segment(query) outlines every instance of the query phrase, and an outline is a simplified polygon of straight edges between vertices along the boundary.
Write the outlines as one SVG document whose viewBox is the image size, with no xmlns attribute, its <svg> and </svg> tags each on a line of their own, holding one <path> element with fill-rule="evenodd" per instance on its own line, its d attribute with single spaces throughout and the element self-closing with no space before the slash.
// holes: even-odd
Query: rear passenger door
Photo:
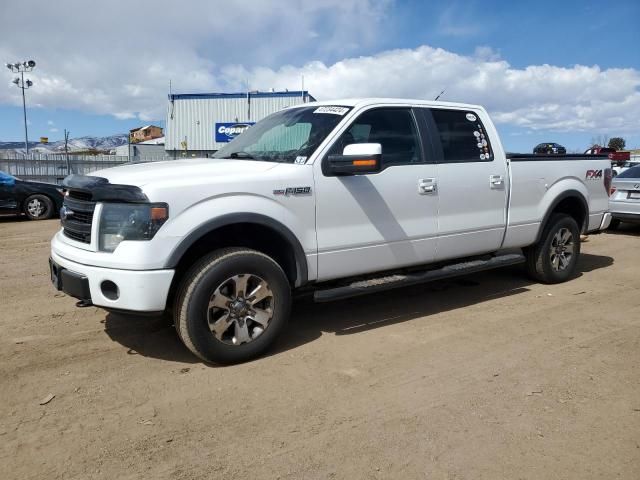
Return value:
<svg viewBox="0 0 640 480">
<path fill-rule="evenodd" d="M 505 158 L 496 158 L 490 142 L 490 136 L 481 120 L 479 112 L 468 110 L 459 110 L 431 108 L 422 110 L 437 163 L 437 189 L 439 198 L 437 260 L 442 260 L 494 251 L 501 246 L 506 224 L 508 180 Z"/>
</svg>

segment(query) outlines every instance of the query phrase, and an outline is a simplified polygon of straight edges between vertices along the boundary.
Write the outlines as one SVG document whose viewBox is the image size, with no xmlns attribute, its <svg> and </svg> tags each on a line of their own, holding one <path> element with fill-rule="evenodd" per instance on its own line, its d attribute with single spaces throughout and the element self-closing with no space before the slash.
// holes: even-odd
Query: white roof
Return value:
<svg viewBox="0 0 640 480">
<path fill-rule="evenodd" d="M 135 129 L 131 131 L 138 131 L 146 129 L 152 127 L 159 128 L 161 128 L 151 124 L 150 125 L 146 125 Z"/>
<path fill-rule="evenodd" d="M 354 107 L 358 107 L 382 104 L 415 105 L 421 105 L 433 107 L 444 107 L 466 109 L 484 109 L 478 105 L 452 102 L 434 101 L 430 100 L 418 99 L 388 98 L 374 98 L 356 98 L 338 99 L 326 101 L 313 102 L 297 105 L 291 108 L 312 105 L 330 105 Z"/>
<path fill-rule="evenodd" d="M 165 143 L 165 136 L 141 142 L 138 142 L 137 145 L 155 145 L 160 144 L 164 145 Z"/>
</svg>

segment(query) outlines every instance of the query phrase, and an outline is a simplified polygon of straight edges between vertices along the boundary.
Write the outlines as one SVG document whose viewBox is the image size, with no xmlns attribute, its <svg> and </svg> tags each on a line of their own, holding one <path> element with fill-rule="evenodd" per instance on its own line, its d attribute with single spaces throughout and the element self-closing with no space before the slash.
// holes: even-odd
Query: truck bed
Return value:
<svg viewBox="0 0 640 480">
<path fill-rule="evenodd" d="M 609 158 L 607 154 L 592 155 L 594 154 L 536 154 L 514 153 L 507 153 L 506 155 L 508 160 L 513 161 L 558 161 L 581 160 L 605 160 Z"/>
<path fill-rule="evenodd" d="M 508 213 L 508 228 L 505 236 L 504 247 L 508 248 L 525 246 L 534 243 L 545 216 L 555 202 L 569 194 L 578 194 L 586 201 L 585 210 L 589 213 L 584 231 L 591 231 L 599 228 L 604 214 L 608 209 L 608 197 L 605 186 L 606 169 L 611 169 L 611 163 L 606 155 L 574 154 L 540 155 L 507 153 L 511 180 Z"/>
</svg>

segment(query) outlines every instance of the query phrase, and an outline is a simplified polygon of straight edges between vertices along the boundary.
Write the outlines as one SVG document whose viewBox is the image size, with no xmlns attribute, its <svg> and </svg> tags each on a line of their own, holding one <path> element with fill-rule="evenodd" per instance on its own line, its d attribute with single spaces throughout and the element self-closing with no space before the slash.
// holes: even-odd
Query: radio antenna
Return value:
<svg viewBox="0 0 640 480">
<path fill-rule="evenodd" d="M 439 99 L 445 92 L 444 88 L 437 96 L 434 100 L 435 101 L 439 100 Z"/>
</svg>

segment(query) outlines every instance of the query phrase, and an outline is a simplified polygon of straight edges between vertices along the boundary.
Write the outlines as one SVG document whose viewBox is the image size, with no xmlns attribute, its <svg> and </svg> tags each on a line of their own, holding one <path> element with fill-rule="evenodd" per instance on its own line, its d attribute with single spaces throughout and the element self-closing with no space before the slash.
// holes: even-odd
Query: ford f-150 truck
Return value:
<svg viewBox="0 0 640 480">
<path fill-rule="evenodd" d="M 532 278 L 551 284 L 571 279 L 580 251 L 580 234 L 607 228 L 611 165 L 606 155 L 506 155 L 487 111 L 476 105 L 392 99 L 361 99 L 306 104 L 282 110 L 257 123 L 216 153 L 213 159 L 193 159 L 121 166 L 86 176 L 71 175 L 64 180 L 66 195 L 61 213 L 62 229 L 52 238 L 50 268 L 55 287 L 81 300 L 79 305 L 95 305 L 108 310 L 139 312 L 171 312 L 179 337 L 194 354 L 204 360 L 224 363 L 241 362 L 261 354 L 272 344 L 287 322 L 293 292 L 312 294 L 317 301 L 329 301 L 523 262 Z"/>
</svg>

